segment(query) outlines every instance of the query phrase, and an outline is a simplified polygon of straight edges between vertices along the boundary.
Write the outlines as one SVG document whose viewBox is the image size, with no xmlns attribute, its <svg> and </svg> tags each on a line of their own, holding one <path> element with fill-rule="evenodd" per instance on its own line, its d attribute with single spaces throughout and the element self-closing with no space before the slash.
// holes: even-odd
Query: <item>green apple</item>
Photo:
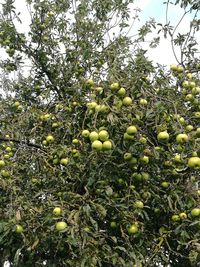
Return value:
<svg viewBox="0 0 200 267">
<path fill-rule="evenodd" d="M 177 144 L 178 143 L 184 143 L 188 141 L 189 139 L 188 135 L 186 134 L 178 134 L 176 137 Z"/>
<path fill-rule="evenodd" d="M 98 140 L 96 140 L 92 142 L 92 149 L 98 151 L 102 150 L 103 146 L 102 142 Z"/>
<path fill-rule="evenodd" d="M 125 88 L 121 87 L 117 92 L 118 95 L 123 96 L 127 93 L 126 92 Z"/>
<path fill-rule="evenodd" d="M 0 168 L 5 166 L 6 165 L 4 160 L 0 160 Z"/>
<path fill-rule="evenodd" d="M 109 135 L 107 131 L 105 130 L 101 130 L 98 135 L 99 135 L 99 139 L 102 141 L 107 141 L 109 137 Z"/>
<path fill-rule="evenodd" d="M 92 131 L 89 135 L 89 138 L 91 142 L 96 141 L 94 140 L 98 140 L 99 136 L 99 135 L 96 131 Z"/>
<path fill-rule="evenodd" d="M 138 233 L 139 230 L 137 225 L 136 224 L 132 224 L 128 229 L 128 233 L 130 234 L 134 234 Z"/>
<path fill-rule="evenodd" d="M 147 139 L 146 138 L 142 136 L 142 137 L 139 138 L 139 142 L 142 144 L 146 144 L 147 143 Z"/>
<path fill-rule="evenodd" d="M 53 124 L 52 122 L 52 128 L 56 128 L 59 127 L 59 123 L 54 122 Z"/>
<path fill-rule="evenodd" d="M 174 159 L 175 162 L 180 163 L 181 161 L 181 155 L 180 154 L 176 154 L 173 159 Z"/>
<path fill-rule="evenodd" d="M 140 102 L 140 105 L 146 106 L 148 103 L 149 102 L 145 99 L 140 99 L 139 104 Z"/>
<path fill-rule="evenodd" d="M 131 160 L 132 156 L 132 154 L 128 152 L 124 154 L 124 160 L 128 161 Z"/>
<path fill-rule="evenodd" d="M 62 209 L 59 207 L 55 207 L 53 210 L 53 214 L 56 216 L 60 216 L 62 213 Z"/>
<path fill-rule="evenodd" d="M 173 223 L 174 222 L 180 221 L 180 219 L 179 215 L 172 215 L 171 220 L 172 218 Z"/>
<path fill-rule="evenodd" d="M 134 140 L 134 136 L 127 134 L 129 133 L 124 133 L 124 135 L 123 139 L 126 141 Z"/>
<path fill-rule="evenodd" d="M 157 136 L 158 141 L 168 141 L 169 139 L 169 135 L 167 131 L 161 131 L 163 132 L 159 132 Z"/>
<path fill-rule="evenodd" d="M 186 77 L 190 80 L 193 78 L 193 74 L 191 73 L 187 73 Z"/>
<path fill-rule="evenodd" d="M 49 11 L 47 14 L 49 17 L 53 17 L 55 14 L 53 11 Z"/>
<path fill-rule="evenodd" d="M 118 90 L 119 88 L 119 83 L 115 82 L 116 83 L 112 83 L 110 86 L 111 89 L 114 90 Z"/>
<path fill-rule="evenodd" d="M 185 96 L 185 100 L 190 101 L 192 101 L 194 98 L 193 94 L 188 94 Z"/>
<path fill-rule="evenodd" d="M 117 228 L 117 222 L 115 221 L 111 221 L 110 223 L 110 227 L 114 229 Z"/>
<path fill-rule="evenodd" d="M 132 99 L 131 98 L 127 96 L 127 97 L 124 98 L 122 102 L 124 106 L 128 106 L 132 105 Z"/>
<path fill-rule="evenodd" d="M 108 140 L 106 141 L 104 141 L 102 145 L 102 149 L 105 150 L 111 150 L 112 148 L 112 142 Z"/>
<path fill-rule="evenodd" d="M 177 68 L 177 72 L 180 73 L 181 73 L 185 70 L 184 69 L 182 66 L 178 66 Z"/>
<path fill-rule="evenodd" d="M 98 93 L 102 93 L 103 91 L 103 87 L 98 86 L 98 87 L 95 88 L 95 89 Z"/>
<path fill-rule="evenodd" d="M 51 135 L 49 135 L 46 137 L 46 141 L 49 143 L 53 143 L 54 141 L 54 137 Z"/>
<path fill-rule="evenodd" d="M 137 133 L 137 129 L 136 126 L 132 125 L 133 126 L 129 126 L 126 130 L 126 133 L 129 135 L 133 135 Z"/>
<path fill-rule="evenodd" d="M 194 81 L 190 81 L 189 84 L 189 86 L 191 89 L 196 87 L 196 83 Z"/>
<path fill-rule="evenodd" d="M 86 138 L 89 137 L 90 133 L 88 130 L 83 130 L 81 134 L 82 136 Z"/>
<path fill-rule="evenodd" d="M 183 212 L 179 214 L 180 219 L 182 220 L 187 219 L 187 214 L 184 212 Z"/>
<path fill-rule="evenodd" d="M 62 231 L 67 228 L 67 223 L 63 221 L 59 221 L 61 222 L 57 222 L 55 226 L 57 231 Z"/>
<path fill-rule="evenodd" d="M 193 130 L 195 128 L 191 125 L 187 125 L 185 128 L 187 132 L 189 132 Z"/>
<path fill-rule="evenodd" d="M 161 186 L 164 188 L 168 188 L 170 184 L 171 183 L 165 181 L 161 183 Z"/>
<path fill-rule="evenodd" d="M 191 216 L 194 217 L 198 217 L 200 214 L 200 208 L 195 208 L 191 210 Z"/>
<path fill-rule="evenodd" d="M 144 156 L 140 158 L 140 162 L 147 164 L 149 163 L 149 157 L 148 156 Z"/>
<path fill-rule="evenodd" d="M 194 157 L 192 157 L 188 159 L 188 166 L 191 168 L 200 168 L 200 158 L 196 156 Z"/>
<path fill-rule="evenodd" d="M 22 226 L 18 224 L 15 226 L 15 232 L 19 234 L 23 232 L 24 230 Z"/>
<path fill-rule="evenodd" d="M 61 158 L 60 163 L 62 165 L 66 166 L 68 164 L 69 160 L 68 158 Z"/>
<path fill-rule="evenodd" d="M 200 112 L 194 112 L 195 119 L 196 118 L 200 118 Z"/>
<path fill-rule="evenodd" d="M 138 200 L 139 201 L 135 201 L 134 206 L 135 208 L 142 209 L 144 208 L 144 206 L 143 202 Z"/>
<path fill-rule="evenodd" d="M 185 82 L 184 80 L 182 84 L 183 88 L 189 88 L 189 81 L 185 80 Z"/>
<path fill-rule="evenodd" d="M 171 64 L 170 66 L 170 70 L 173 71 L 177 71 L 178 67 L 176 64 Z"/>
<path fill-rule="evenodd" d="M 87 103 L 87 108 L 93 110 L 96 108 L 97 104 L 97 103 L 93 101 L 94 102 L 91 102 Z"/>
<path fill-rule="evenodd" d="M 92 79 L 88 79 L 86 82 L 86 85 L 90 87 L 94 86 L 94 81 Z"/>
<path fill-rule="evenodd" d="M 10 172 L 5 170 L 1 170 L 1 172 L 0 172 L 3 177 L 6 178 L 10 176 Z"/>
</svg>

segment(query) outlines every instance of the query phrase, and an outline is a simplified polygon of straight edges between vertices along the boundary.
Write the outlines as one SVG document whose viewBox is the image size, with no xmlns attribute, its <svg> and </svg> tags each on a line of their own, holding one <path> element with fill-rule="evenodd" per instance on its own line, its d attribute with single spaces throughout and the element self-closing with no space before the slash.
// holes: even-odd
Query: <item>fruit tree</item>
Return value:
<svg viewBox="0 0 200 267">
<path fill-rule="evenodd" d="M 200 168 L 200 63 L 197 34 L 200 27 L 199 12 L 200 7 L 198 0 L 167 1 L 163 6 L 166 10 L 166 24 L 157 23 L 152 19 L 142 26 L 134 37 L 130 36 L 130 21 L 137 20 L 139 11 L 133 8 L 133 0 L 57 0 L 26 0 L 27 18 L 31 23 L 27 31 L 23 31 L 23 25 L 14 0 L 3 0 L 0 18 L 0 41 L 2 57 L 0 63 L 1 76 L 0 123 L 0 263 L 9 262 L 11 266 L 26 267 L 30 266 L 117 267 L 149 266 L 194 267 L 200 265 L 200 190 L 199 186 Z M 150 43 L 150 48 L 158 46 L 160 38 L 170 38 L 173 52 L 177 61 L 169 66 L 160 65 L 149 60 L 142 46 L 148 34 L 156 29 L 158 35 Z M 181 34 L 169 21 L 170 8 L 181 7 L 184 16 L 189 13 L 191 17 L 189 33 Z"/>
</svg>

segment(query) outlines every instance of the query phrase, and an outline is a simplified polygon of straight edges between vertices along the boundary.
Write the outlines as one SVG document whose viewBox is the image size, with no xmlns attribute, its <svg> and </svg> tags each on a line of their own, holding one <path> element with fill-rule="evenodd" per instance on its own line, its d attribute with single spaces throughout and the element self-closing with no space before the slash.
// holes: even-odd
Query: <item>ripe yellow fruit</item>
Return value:
<svg viewBox="0 0 200 267">
<path fill-rule="evenodd" d="M 118 95 L 123 96 L 127 93 L 126 92 L 125 88 L 121 87 L 118 91 L 118 93 L 117 91 Z"/>
</svg>

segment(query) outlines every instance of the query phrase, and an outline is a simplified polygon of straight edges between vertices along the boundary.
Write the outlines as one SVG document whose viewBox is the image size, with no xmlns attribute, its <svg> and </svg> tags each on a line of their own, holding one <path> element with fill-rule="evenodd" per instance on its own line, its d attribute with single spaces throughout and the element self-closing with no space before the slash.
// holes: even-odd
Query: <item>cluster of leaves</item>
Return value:
<svg viewBox="0 0 200 267">
<path fill-rule="evenodd" d="M 129 17 L 128 7 L 133 1 L 26 1 L 31 11 L 31 24 L 28 36 L 17 32 L 14 22 L 16 15 L 14 5 L 7 0 L 3 7 L 3 13 L 0 24 L 1 31 L 0 41 L 9 58 L 1 62 L 2 74 L 1 83 L 6 92 L 0 106 L 1 112 L 0 122 L 1 128 L 0 193 L 0 260 L 2 265 L 6 259 L 15 266 L 38 266 L 117 266 L 157 266 L 158 264 L 176 266 L 195 266 L 199 261 L 199 233 L 200 225 L 198 213 L 195 217 L 190 211 L 199 207 L 199 192 L 198 188 L 199 168 L 188 166 L 188 159 L 192 157 L 200 158 L 199 122 L 200 118 L 199 66 L 196 59 L 182 67 L 173 66 L 171 71 L 155 66 L 146 58 L 144 50 L 138 49 L 133 56 L 128 48 L 131 42 L 127 36 L 120 35 L 106 40 L 105 35 L 109 34 L 113 27 L 110 21 L 115 14 L 120 18 L 117 25 L 121 30 L 127 27 L 126 21 Z M 108 133 L 113 147 L 106 151 L 92 149 L 90 138 L 83 136 L 83 130 L 99 132 L 104 128 Z M 61 231 L 56 230 L 56 222 L 67 222 L 67 227 Z M 158 139 L 157 134 L 167 131 L 169 140 Z M 31 70 L 25 76 L 23 66 L 30 60 Z M 133 135 L 126 134 L 128 126 L 135 126 L 137 130 Z M 187 140 L 177 140 L 177 134 L 186 134 Z M 60 207 L 62 211 L 58 216 L 53 213 L 54 207 Z M 21 233 L 15 231 L 17 225 L 23 226 Z M 18 78 L 12 79 L 11 74 L 15 70 Z M 137 230 L 134 234 L 129 228 L 134 225 Z"/>
</svg>

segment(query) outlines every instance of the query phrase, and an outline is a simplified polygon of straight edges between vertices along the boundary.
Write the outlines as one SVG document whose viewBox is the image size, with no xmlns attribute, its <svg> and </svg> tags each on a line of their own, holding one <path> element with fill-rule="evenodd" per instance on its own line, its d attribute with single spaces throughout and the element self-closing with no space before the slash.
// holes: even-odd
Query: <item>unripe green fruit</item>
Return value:
<svg viewBox="0 0 200 267">
<path fill-rule="evenodd" d="M 97 140 L 96 139 L 93 143 L 92 141 L 92 149 L 98 151 L 102 150 L 103 145 L 101 141 Z"/>
<path fill-rule="evenodd" d="M 62 209 L 59 207 L 55 207 L 53 210 L 53 214 L 56 216 L 60 216 L 62 212 Z"/>
<path fill-rule="evenodd" d="M 63 221 L 59 221 L 61 222 L 57 222 L 55 228 L 56 226 L 56 230 L 58 231 L 62 231 L 67 228 L 67 223 Z"/>
<path fill-rule="evenodd" d="M 124 106 L 128 106 L 132 105 L 132 99 L 129 97 L 125 97 L 122 102 L 122 103 Z"/>
<path fill-rule="evenodd" d="M 112 142 L 108 140 L 109 141 L 104 141 L 102 145 L 102 149 L 105 150 L 111 150 L 112 148 Z"/>
<path fill-rule="evenodd" d="M 92 142 L 96 140 L 98 140 L 99 136 L 97 132 L 93 131 L 89 134 L 89 137 Z"/>
<path fill-rule="evenodd" d="M 121 88 L 117 91 L 118 95 L 123 96 L 127 93 L 126 92 L 125 88 L 121 87 L 123 88 Z"/>
<path fill-rule="evenodd" d="M 188 159 L 188 166 L 191 168 L 200 168 L 200 158 L 195 156 L 196 157 L 192 157 Z"/>
<path fill-rule="evenodd" d="M 139 230 L 136 224 L 131 225 L 128 229 L 128 233 L 130 234 L 134 234 L 138 233 Z"/>
<path fill-rule="evenodd" d="M 142 201 L 136 201 L 134 204 L 135 208 L 142 209 L 144 208 L 144 205 Z"/>
<path fill-rule="evenodd" d="M 132 135 L 137 133 L 137 129 L 136 126 L 130 126 L 126 129 L 126 133 L 129 135 Z"/>
<path fill-rule="evenodd" d="M 184 143 L 188 141 L 189 139 L 188 135 L 186 134 L 178 134 L 176 137 L 176 141 L 179 143 Z"/>
<path fill-rule="evenodd" d="M 163 132 L 158 133 L 157 138 L 159 141 L 168 141 L 169 139 L 169 133 L 168 135 L 167 131 L 163 131 Z"/>
<path fill-rule="evenodd" d="M 172 217 L 172 221 L 175 222 L 180 221 L 180 219 L 179 215 L 173 215 Z"/>
<path fill-rule="evenodd" d="M 200 208 L 195 208 L 191 210 L 191 216 L 194 217 L 198 217 L 200 214 Z"/>
<path fill-rule="evenodd" d="M 86 138 L 89 137 L 90 133 L 88 130 L 83 130 L 81 134 L 82 136 Z"/>
<path fill-rule="evenodd" d="M 182 220 L 187 219 L 187 214 L 184 212 L 183 212 L 179 214 L 179 216 Z"/>
<path fill-rule="evenodd" d="M 0 160 L 0 168 L 5 166 L 6 165 L 4 160 Z"/>
<path fill-rule="evenodd" d="M 66 166 L 68 164 L 69 160 L 68 158 L 63 158 L 60 160 L 60 164 Z"/>
<path fill-rule="evenodd" d="M 131 160 L 132 156 L 132 154 L 130 153 L 125 153 L 124 156 L 124 160 L 128 161 Z"/>
<path fill-rule="evenodd" d="M 99 135 L 99 139 L 102 141 L 107 141 L 109 137 L 109 135 L 107 131 L 105 130 L 101 130 L 98 135 Z"/>
<path fill-rule="evenodd" d="M 49 144 L 50 143 L 54 142 L 54 137 L 52 135 L 48 135 L 46 138 L 46 140 Z"/>
<path fill-rule="evenodd" d="M 15 232 L 19 234 L 23 232 L 24 230 L 22 226 L 18 224 L 17 224 L 15 228 Z"/>
<path fill-rule="evenodd" d="M 111 89 L 114 90 L 118 90 L 119 88 L 119 83 L 115 82 L 117 83 L 112 83 L 110 86 Z"/>
</svg>

